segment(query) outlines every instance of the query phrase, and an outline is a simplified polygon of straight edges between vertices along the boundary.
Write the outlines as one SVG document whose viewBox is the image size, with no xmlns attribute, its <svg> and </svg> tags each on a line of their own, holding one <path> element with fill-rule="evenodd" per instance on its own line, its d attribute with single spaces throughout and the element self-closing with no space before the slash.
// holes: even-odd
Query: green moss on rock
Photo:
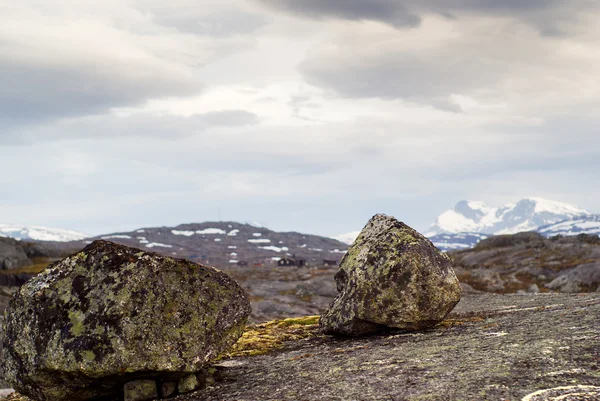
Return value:
<svg viewBox="0 0 600 401">
<path fill-rule="evenodd" d="M 24 285 L 11 301 L 5 315 L 4 348 L 4 371 L 6 379 L 21 393 L 38 400 L 75 401 L 112 394 L 126 382 L 143 374 L 149 376 L 177 378 L 195 372 L 228 350 L 242 334 L 250 309 L 247 293 L 232 279 L 218 270 L 183 260 L 174 259 L 103 241 L 96 241 L 80 252 L 53 265 Z"/>
<path fill-rule="evenodd" d="M 320 323 L 325 332 L 332 334 L 353 335 L 361 335 L 373 333 L 391 328 L 397 329 L 418 330 L 431 327 L 443 320 L 458 302 L 461 295 L 460 287 L 449 258 L 434 247 L 429 240 L 413 229 L 391 217 L 376 214 L 367 224 L 340 263 L 340 269 L 335 277 L 339 294 L 322 317 Z"/>
</svg>

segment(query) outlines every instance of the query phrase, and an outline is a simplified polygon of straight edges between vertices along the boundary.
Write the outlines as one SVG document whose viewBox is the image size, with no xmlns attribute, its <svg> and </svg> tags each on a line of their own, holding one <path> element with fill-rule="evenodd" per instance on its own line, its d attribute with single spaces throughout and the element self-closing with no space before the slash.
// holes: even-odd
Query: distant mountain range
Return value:
<svg viewBox="0 0 600 401">
<path fill-rule="evenodd" d="M 234 222 L 206 222 L 167 227 L 145 228 L 128 232 L 120 232 L 89 238 L 84 234 L 72 231 L 42 227 L 34 227 L 0 224 L 0 236 L 27 241 L 54 241 L 60 249 L 76 249 L 95 239 L 105 239 L 131 246 L 152 249 L 161 253 L 185 258 L 217 266 L 228 266 L 240 263 L 275 263 L 279 258 L 295 256 L 313 264 L 320 264 L 325 260 L 338 261 L 361 231 L 356 231 L 331 238 L 293 232 L 284 233 L 272 231 L 256 224 L 245 224 Z M 460 201 L 452 208 L 442 213 L 425 233 L 437 247 L 445 251 L 471 248 L 480 241 L 494 235 L 510 234 L 527 231 L 536 231 L 547 237 L 558 235 L 570 236 L 582 233 L 600 234 L 600 216 L 592 214 L 588 211 L 566 203 L 531 197 L 499 207 L 491 207 L 480 201 Z"/>
<path fill-rule="evenodd" d="M 80 240 L 88 237 L 88 235 L 73 231 L 36 226 L 29 226 L 6 224 L 0 224 L 0 237 L 6 237 L 18 240 L 31 241 L 48 241 L 63 242 Z"/>
<path fill-rule="evenodd" d="M 520 232 L 536 231 L 547 237 L 558 235 L 570 236 L 582 233 L 593 234 L 600 234 L 600 216 L 595 215 L 584 209 L 565 203 L 533 197 L 529 197 L 521 200 L 516 203 L 510 203 L 497 207 L 491 207 L 480 201 L 460 201 L 452 208 L 442 213 L 429 228 L 425 234 L 437 247 L 445 251 L 466 249 L 471 248 L 480 241 L 494 235 L 512 234 Z M 334 237 L 347 244 L 351 244 L 361 231 L 355 231 Z"/>
<path fill-rule="evenodd" d="M 233 222 L 206 222 L 202 223 L 183 224 L 175 227 L 153 227 L 143 228 L 128 232 L 117 232 L 73 242 L 63 243 L 63 247 L 80 248 L 94 240 L 103 239 L 129 246 L 150 250 L 166 255 L 187 259 L 217 267 L 236 266 L 241 263 L 251 266 L 256 264 L 275 265 L 281 258 L 288 257 L 303 259 L 310 265 L 322 265 L 326 260 L 331 263 L 337 263 L 348 249 L 347 245 L 331 238 L 293 232 L 277 232 L 256 225 Z"/>
<path fill-rule="evenodd" d="M 510 203 L 497 208 L 491 207 L 482 202 L 476 201 L 460 201 L 453 208 L 446 211 L 437 218 L 425 235 L 429 237 L 436 246 L 443 250 L 455 250 L 471 248 L 481 240 L 494 235 L 512 234 L 520 232 L 536 231 L 547 237 L 558 235 L 570 236 L 582 233 L 595 234 L 600 233 L 600 217 L 588 211 L 566 203 L 531 197 L 523 199 L 515 203 Z"/>
<path fill-rule="evenodd" d="M 477 233 L 498 235 L 505 234 L 514 234 L 520 232 L 533 231 L 540 227 L 583 216 L 592 215 L 588 211 L 568 204 L 533 197 L 523 199 L 515 203 L 506 204 L 498 208 L 491 207 L 482 202 L 476 201 L 460 201 L 453 208 L 443 212 L 429 229 L 425 235 L 429 237 L 444 233 Z"/>
</svg>

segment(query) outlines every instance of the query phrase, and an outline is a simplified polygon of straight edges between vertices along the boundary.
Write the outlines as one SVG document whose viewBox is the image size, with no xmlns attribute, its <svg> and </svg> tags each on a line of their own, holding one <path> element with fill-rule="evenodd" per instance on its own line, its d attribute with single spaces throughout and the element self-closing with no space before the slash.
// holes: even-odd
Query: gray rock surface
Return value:
<svg viewBox="0 0 600 401">
<path fill-rule="evenodd" d="M 413 401 L 438 400 L 521 400 L 528 396 L 531 401 L 551 400 L 534 394 L 566 394 L 574 391 L 565 387 L 588 386 L 577 390 L 581 398 L 562 399 L 600 400 L 600 294 L 567 294 L 505 295 L 483 294 L 464 296 L 443 325 L 421 332 L 398 332 L 385 335 L 356 338 L 338 338 L 316 334 L 312 339 L 291 342 L 283 349 L 260 356 L 232 359 L 221 362 L 223 379 L 214 386 L 195 393 L 176 397 L 175 401 L 234 400 L 240 401 L 261 400 L 409 400 Z M 581 397 L 582 391 L 587 391 L 589 398 Z"/>
<path fill-rule="evenodd" d="M 320 324 L 326 333 L 352 336 L 370 334 L 389 328 L 419 330 L 432 327 L 444 319 L 460 299 L 462 290 L 452 268 L 450 259 L 433 246 L 429 240 L 413 229 L 391 217 L 383 215 L 375 215 L 367 224 L 340 263 L 340 268 L 335 277 L 339 294 L 321 317 Z"/>
<path fill-rule="evenodd" d="M 549 283 L 547 285 L 548 288 L 563 292 L 569 292 L 573 293 L 578 292 L 587 291 L 591 292 L 600 285 L 600 261 L 596 261 L 596 262 L 585 264 L 565 272 Z"/>
<path fill-rule="evenodd" d="M 75 401 L 111 395 L 129 381 L 141 379 L 177 379 L 197 371 L 229 348 L 241 335 L 250 311 L 250 305 L 245 292 L 233 279 L 218 270 L 183 260 L 170 258 L 104 241 L 96 241 L 81 251 L 50 267 L 24 285 L 10 302 L 5 315 L 3 339 L 3 368 L 5 379 L 21 393 L 42 401 Z"/>
</svg>

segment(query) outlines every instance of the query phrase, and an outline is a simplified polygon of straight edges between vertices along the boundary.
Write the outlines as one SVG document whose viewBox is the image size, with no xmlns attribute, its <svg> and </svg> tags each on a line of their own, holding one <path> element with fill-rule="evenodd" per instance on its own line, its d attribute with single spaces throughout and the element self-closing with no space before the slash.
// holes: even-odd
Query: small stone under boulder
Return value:
<svg viewBox="0 0 600 401">
<path fill-rule="evenodd" d="M 139 386 L 149 380 L 175 383 L 181 379 L 197 372 L 233 345 L 241 335 L 251 309 L 247 294 L 231 277 L 213 268 L 103 241 L 96 241 L 81 251 L 51 266 L 24 285 L 10 302 L 5 317 L 3 368 L 6 380 L 19 392 L 37 401 L 76 401 L 116 396 L 123 397 L 124 385 L 129 382 L 130 396 L 143 398 L 157 390 L 155 386 Z"/>
<path fill-rule="evenodd" d="M 158 394 L 156 381 L 152 380 L 137 380 L 132 382 L 126 383 L 124 387 L 124 401 L 145 401 L 152 400 L 158 397 Z"/>
<path fill-rule="evenodd" d="M 461 289 L 457 278 L 451 266 L 451 259 L 441 252 L 424 236 L 393 217 L 377 214 L 369 221 L 340 263 L 340 268 L 335 277 L 339 294 L 321 317 L 320 324 L 325 333 L 349 336 L 357 336 L 371 334 L 389 329 L 420 330 L 433 327 L 444 319 L 461 299 Z"/>
</svg>

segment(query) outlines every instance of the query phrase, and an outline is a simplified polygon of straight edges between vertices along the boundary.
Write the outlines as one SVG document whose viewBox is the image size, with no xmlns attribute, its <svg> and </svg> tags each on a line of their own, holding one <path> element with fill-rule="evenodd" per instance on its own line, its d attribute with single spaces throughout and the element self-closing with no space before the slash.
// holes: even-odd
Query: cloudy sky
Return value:
<svg viewBox="0 0 600 401">
<path fill-rule="evenodd" d="M 594 0 L 117 0 L 0 0 L 0 201 L 0 222 L 52 226 L 99 234 L 141 227 L 218 220 L 257 221 L 273 229 L 332 235 L 360 229 L 372 214 L 384 211 L 423 231 L 440 212 L 462 199 L 478 199 L 496 205 L 531 195 L 569 202 L 600 213 L 600 24 L 600 4 Z"/>
</svg>

